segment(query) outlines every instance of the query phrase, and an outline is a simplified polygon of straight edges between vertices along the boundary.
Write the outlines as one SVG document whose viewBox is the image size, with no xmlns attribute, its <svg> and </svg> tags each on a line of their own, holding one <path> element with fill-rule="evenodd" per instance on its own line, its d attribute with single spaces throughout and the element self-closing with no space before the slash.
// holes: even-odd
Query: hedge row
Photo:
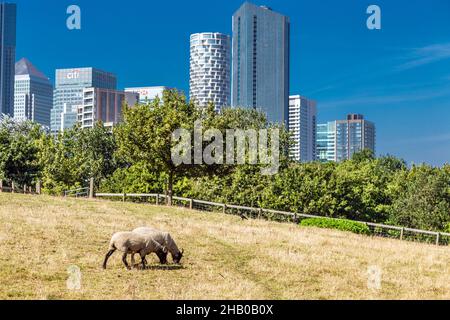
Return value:
<svg viewBox="0 0 450 320">
<path fill-rule="evenodd" d="M 366 224 L 349 220 L 340 219 L 318 218 L 309 218 L 301 221 L 300 225 L 308 227 L 315 227 L 322 228 L 335 229 L 343 231 L 347 231 L 352 232 L 358 234 L 370 235 L 371 233 L 370 229 Z"/>
</svg>

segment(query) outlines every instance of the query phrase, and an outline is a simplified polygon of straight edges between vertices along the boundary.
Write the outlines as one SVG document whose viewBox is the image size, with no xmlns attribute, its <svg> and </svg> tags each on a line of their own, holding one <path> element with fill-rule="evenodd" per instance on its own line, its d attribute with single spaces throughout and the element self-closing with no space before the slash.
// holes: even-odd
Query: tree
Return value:
<svg viewBox="0 0 450 320">
<path fill-rule="evenodd" d="M 148 104 L 124 108 L 124 121 L 115 131 L 118 142 L 118 156 L 122 158 L 131 164 L 142 162 L 146 163 L 156 170 L 167 175 L 167 184 L 168 204 L 171 205 L 172 201 L 174 179 L 178 176 L 193 175 L 197 169 L 194 165 L 187 165 L 185 164 L 177 166 L 172 162 L 172 149 L 177 143 L 171 139 L 174 131 L 181 128 L 194 131 L 194 122 L 202 117 L 202 111 L 192 102 L 187 102 L 185 96 L 174 90 L 168 90 L 164 92 L 162 100 L 158 98 Z"/>
<path fill-rule="evenodd" d="M 101 123 L 97 123 L 93 128 L 85 129 L 81 129 L 79 125 L 58 134 L 56 138 L 50 135 L 44 136 L 40 141 L 40 153 L 39 157 L 41 165 L 43 169 L 41 175 L 43 182 L 44 191 L 54 194 L 60 194 L 66 190 L 82 187 L 87 185 L 89 179 L 92 177 L 98 186 L 102 180 L 110 176 L 117 169 L 117 161 L 115 157 L 116 145 L 114 136 L 109 129 L 104 127 Z"/>
<path fill-rule="evenodd" d="M 414 228 L 439 231 L 444 231 L 450 221 L 450 172 L 447 165 L 443 169 L 433 167 L 426 165 L 414 166 L 408 171 L 400 171 L 390 186 L 390 190 L 394 199 L 392 206 L 390 210 L 389 223 Z"/>
<path fill-rule="evenodd" d="M 38 146 L 37 142 L 43 134 L 42 128 L 38 125 L 29 121 L 24 121 L 18 122 L 10 118 L 6 117 L 0 123 L 0 179 L 9 179 L 21 185 L 30 185 L 35 182 L 41 169 L 38 160 Z"/>
<path fill-rule="evenodd" d="M 213 144 L 218 147 L 211 154 L 223 156 L 223 160 L 227 158 L 227 129 L 268 129 L 269 125 L 264 114 L 253 109 L 225 108 L 219 113 L 215 112 L 213 104 L 201 109 L 193 102 L 187 102 L 185 97 L 176 91 L 170 90 L 164 92 L 162 100 L 157 99 L 149 104 L 124 108 L 124 121 L 116 130 L 118 145 L 118 156 L 124 159 L 130 166 L 137 163 L 143 162 L 167 177 L 167 187 L 168 203 L 171 204 L 174 182 L 178 179 L 208 176 L 212 177 L 216 176 L 221 177 L 231 173 L 236 168 L 236 163 L 216 162 L 206 164 L 203 157 L 201 163 L 195 161 L 196 140 L 192 139 L 197 131 L 196 123 L 201 122 L 203 136 L 211 128 L 222 137 L 222 145 L 218 138 L 214 136 L 209 140 L 207 138 L 200 141 L 202 156 L 204 151 Z M 188 138 L 183 140 L 188 150 L 183 156 L 185 161 L 177 163 L 172 162 L 172 151 L 179 146 L 179 141 L 174 140 L 172 134 L 181 129 L 188 133 Z M 283 157 L 280 162 L 287 161 L 287 148 L 288 134 L 282 127 L 280 137 Z M 250 151 L 247 147 L 245 156 L 248 160 Z M 244 142 L 248 146 L 248 139 Z M 236 152 L 236 145 L 232 152 Z M 218 148 L 222 153 L 218 152 Z"/>
<path fill-rule="evenodd" d="M 351 160 L 358 162 L 370 161 L 375 159 L 375 155 L 373 151 L 370 149 L 364 149 L 360 151 L 353 154 Z"/>
</svg>

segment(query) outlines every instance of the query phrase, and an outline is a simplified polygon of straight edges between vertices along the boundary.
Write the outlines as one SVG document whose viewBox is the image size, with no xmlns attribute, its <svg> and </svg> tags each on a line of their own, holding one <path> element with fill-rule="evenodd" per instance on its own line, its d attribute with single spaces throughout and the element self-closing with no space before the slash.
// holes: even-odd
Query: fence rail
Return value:
<svg viewBox="0 0 450 320">
<path fill-rule="evenodd" d="M 235 205 L 173 196 L 172 199 L 172 205 L 203 211 L 214 211 L 221 212 L 225 214 L 232 214 L 241 216 L 243 218 L 255 218 L 279 221 L 284 222 L 290 222 L 298 224 L 302 219 L 313 218 L 320 218 L 337 219 L 322 216 L 299 213 L 295 213 L 275 210 Z M 380 224 L 368 222 L 356 221 L 364 224 L 368 226 L 374 236 L 410 241 L 424 242 L 439 245 L 450 245 L 450 233 L 444 233 Z M 124 201 L 135 198 L 145 199 L 151 203 L 160 204 L 163 199 L 167 199 L 167 195 L 162 194 L 110 193 L 96 193 L 93 197 L 102 198 L 120 198 Z"/>
<path fill-rule="evenodd" d="M 40 186 L 40 182 L 36 183 L 35 187 L 27 185 L 19 185 L 13 182 L 9 182 L 9 186 L 2 180 L 0 180 L 0 193 L 5 192 L 9 193 L 30 194 L 40 194 L 41 187 Z"/>
<path fill-rule="evenodd" d="M 64 197 L 88 197 L 90 192 L 90 188 L 88 187 L 84 187 L 86 188 L 80 188 L 72 190 L 68 190 L 64 192 Z"/>
</svg>

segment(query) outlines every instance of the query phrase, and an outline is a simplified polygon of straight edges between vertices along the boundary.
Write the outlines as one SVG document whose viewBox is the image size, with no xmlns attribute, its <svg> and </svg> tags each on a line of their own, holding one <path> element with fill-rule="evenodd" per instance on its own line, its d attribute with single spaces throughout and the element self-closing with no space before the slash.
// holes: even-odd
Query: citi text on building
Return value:
<svg viewBox="0 0 450 320">
<path fill-rule="evenodd" d="M 261 165 L 261 174 L 266 175 L 273 175 L 277 173 L 280 165 L 280 150 L 279 129 L 262 129 L 258 130 L 252 129 L 225 129 L 225 139 L 222 131 L 218 129 L 208 129 L 203 132 L 202 122 L 198 119 L 195 123 L 192 138 L 192 131 L 182 128 L 175 130 L 172 134 L 172 141 L 176 143 L 171 152 L 171 159 L 175 166 L 186 165 L 200 165 L 204 164 L 209 165 L 242 165 L 246 164 L 257 165 Z M 210 142 L 205 148 L 203 142 Z"/>
</svg>

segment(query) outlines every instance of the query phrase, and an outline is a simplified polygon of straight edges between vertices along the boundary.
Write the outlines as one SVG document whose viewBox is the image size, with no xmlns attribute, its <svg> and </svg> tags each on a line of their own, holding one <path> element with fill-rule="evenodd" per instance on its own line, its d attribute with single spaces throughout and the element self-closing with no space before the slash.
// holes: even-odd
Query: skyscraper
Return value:
<svg viewBox="0 0 450 320">
<path fill-rule="evenodd" d="M 350 160 L 354 153 L 367 149 L 372 150 L 375 154 L 375 124 L 364 119 L 363 115 L 355 114 L 349 114 L 346 120 L 340 120 L 336 121 L 336 161 Z"/>
<path fill-rule="evenodd" d="M 25 58 L 23 58 L 15 64 L 15 82 L 14 105 L 14 118 L 18 120 L 31 120 L 48 127 L 50 126 L 50 114 L 53 104 L 53 87 L 49 79 L 41 72 L 37 68 L 33 66 L 31 62 Z"/>
<path fill-rule="evenodd" d="M 339 162 L 345 160 L 351 159 L 354 153 L 367 149 L 372 150 L 375 154 L 376 138 L 376 133 L 375 124 L 364 119 L 363 115 L 353 114 L 348 115 L 346 120 L 339 120 L 317 125 L 317 159 L 320 161 L 334 161 Z"/>
<path fill-rule="evenodd" d="M 292 136 L 294 143 L 290 151 L 291 157 L 295 160 L 305 162 L 316 160 L 316 125 L 317 111 L 316 102 L 301 96 L 298 95 L 294 96 L 290 96 L 289 105 L 289 129 L 292 134 Z"/>
<path fill-rule="evenodd" d="M 290 25 L 289 18 L 273 11 L 267 7 L 261 7 L 245 2 L 233 16 L 232 74 L 232 105 L 238 107 L 253 107 L 266 113 L 269 121 L 281 123 L 288 125 L 289 107 Z"/>
<path fill-rule="evenodd" d="M 212 102 L 215 106 L 216 111 L 225 106 L 229 106 L 231 102 L 231 67 L 230 36 L 219 33 L 197 33 L 191 35 L 190 40 L 190 99 L 197 101 L 202 108 Z"/>
<path fill-rule="evenodd" d="M 51 131 L 55 133 L 61 130 L 61 118 L 64 111 L 72 108 L 73 110 L 83 105 L 83 89 L 92 87 L 116 90 L 117 80 L 114 74 L 93 68 L 76 68 L 74 69 L 60 69 L 56 70 L 56 76 L 53 108 L 51 112 Z M 75 124 L 66 122 L 64 128 L 69 128 Z M 72 116 L 65 120 L 73 119 L 73 116 Z"/>
<path fill-rule="evenodd" d="M 6 3 L 0 3 L 0 115 L 3 114 L 13 116 L 14 100 L 14 89 L 15 67 L 16 41 L 16 4 Z"/>
</svg>

